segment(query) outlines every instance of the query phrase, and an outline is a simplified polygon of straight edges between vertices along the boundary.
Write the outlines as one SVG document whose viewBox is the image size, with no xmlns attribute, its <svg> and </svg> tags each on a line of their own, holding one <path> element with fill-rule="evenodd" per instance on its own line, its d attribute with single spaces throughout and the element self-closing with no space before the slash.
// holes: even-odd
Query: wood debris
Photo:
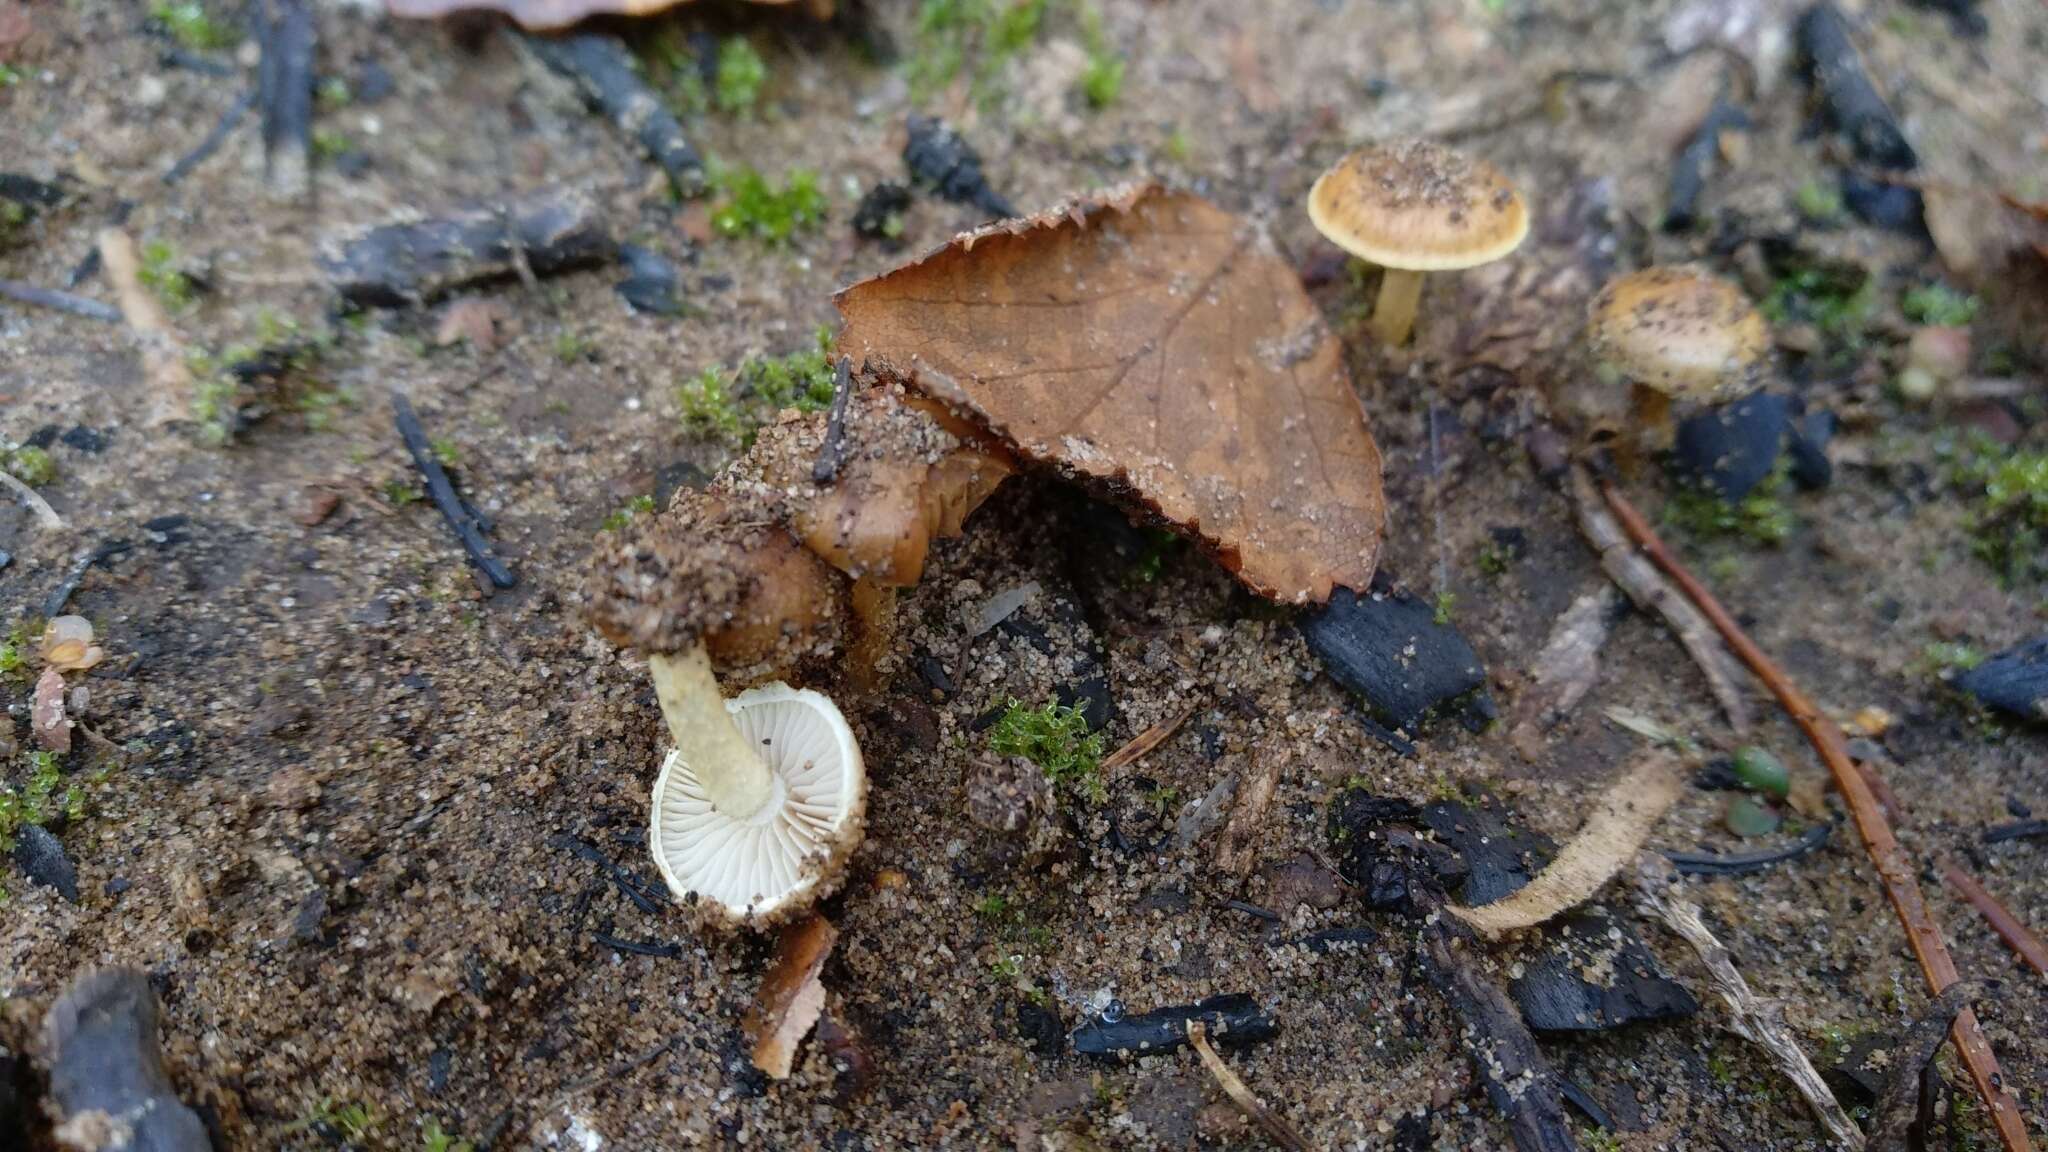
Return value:
<svg viewBox="0 0 2048 1152">
<path fill-rule="evenodd" d="M 781 930 L 775 963 L 763 979 L 755 1002 L 742 1025 L 753 1047 L 751 1057 L 754 1066 L 772 1078 L 785 1079 L 790 1075 L 797 1048 L 824 1011 L 826 991 L 819 975 L 837 939 L 837 930 L 822 917 L 814 915 Z"/>
</svg>

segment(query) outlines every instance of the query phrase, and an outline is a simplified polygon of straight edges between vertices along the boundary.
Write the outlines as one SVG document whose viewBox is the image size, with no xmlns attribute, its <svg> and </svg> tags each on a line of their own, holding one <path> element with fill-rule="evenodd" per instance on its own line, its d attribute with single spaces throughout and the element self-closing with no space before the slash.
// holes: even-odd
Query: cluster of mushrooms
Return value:
<svg viewBox="0 0 2048 1152">
<path fill-rule="evenodd" d="M 855 735 L 829 696 L 784 681 L 872 686 L 876 662 L 888 652 L 898 591 L 918 582 L 933 542 L 961 533 L 966 518 L 1024 463 L 1107 484 L 1137 514 L 1194 537 L 1255 593 L 1289 603 L 1321 602 L 1334 586 L 1367 587 L 1383 529 L 1378 454 L 1332 338 L 1283 257 L 1249 225 L 1196 198 L 1143 185 L 971 233 L 903 268 L 975 292 L 987 251 L 1057 234 L 1073 246 L 1095 216 L 1164 220 L 1175 226 L 1158 259 L 1171 260 L 1206 235 L 1224 254 L 1217 273 L 1248 277 L 1240 314 L 1291 351 L 1281 359 L 1236 348 L 1232 362 L 1196 355 L 1143 397 L 1151 412 L 1215 408 L 1216 374 L 1228 374 L 1237 421 L 1212 420 L 1223 439 L 1131 465 L 1134 433 L 1098 394 L 1078 413 L 1049 412 L 1049 393 L 1016 387 L 999 358 L 1016 350 L 972 347 L 958 363 L 841 363 L 833 413 L 786 413 L 707 488 L 680 490 L 669 508 L 601 549 L 586 588 L 586 615 L 610 641 L 644 654 L 673 744 L 654 786 L 649 842 L 665 883 L 716 926 L 777 924 L 831 892 L 862 835 L 867 773 Z M 1354 151 L 1314 183 L 1307 209 L 1323 236 L 1385 269 L 1372 329 L 1385 346 L 1399 346 L 1412 331 L 1423 274 L 1471 267 L 1512 253 L 1530 227 L 1524 201 L 1496 168 L 1430 143 L 1408 142 Z M 1692 268 L 1654 268 L 1612 282 L 1594 302 L 1588 338 L 1608 380 L 1631 387 L 1645 446 L 1668 444 L 1675 407 L 1726 402 L 1756 385 L 1767 339 L 1762 321 L 1732 285 Z M 843 342 L 874 358 L 877 331 L 903 336 L 927 357 L 940 342 L 924 337 L 941 323 L 912 292 L 863 312 L 848 299 L 885 276 L 842 294 Z M 1068 250 L 1047 261 L 1056 279 L 1077 280 L 1076 261 L 1137 259 L 1126 236 Z M 1223 484 L 1208 464 L 1262 453 L 1246 467 L 1288 496 Z M 1247 389 L 1294 394 L 1323 389 L 1326 406 L 1297 418 Z M 1340 467 L 1314 466 L 1333 492 L 1323 504 L 1301 494 L 1306 460 L 1335 454 Z M 1104 320 L 1103 344 L 1124 335 L 1129 315 Z M 1235 328 L 1194 318 L 1198 342 Z M 1145 341 L 1131 357 L 1165 355 Z M 1216 521 L 1237 518 L 1225 540 Z M 746 689 L 728 700 L 722 681 Z M 1231 501 L 1202 506 L 1223 489 Z"/>
</svg>

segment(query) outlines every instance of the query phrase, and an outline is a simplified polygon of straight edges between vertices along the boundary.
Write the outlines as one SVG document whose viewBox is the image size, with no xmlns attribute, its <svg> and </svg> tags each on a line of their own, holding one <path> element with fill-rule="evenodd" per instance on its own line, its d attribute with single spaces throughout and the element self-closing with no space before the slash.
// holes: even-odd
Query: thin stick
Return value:
<svg viewBox="0 0 2048 1152">
<path fill-rule="evenodd" d="M 1735 965 L 1728 950 L 1704 924 L 1699 909 L 1679 895 L 1676 887 L 1668 884 L 1667 865 L 1651 852 L 1637 857 L 1636 891 L 1640 905 L 1689 945 L 1702 961 L 1716 990 L 1731 1012 L 1730 1029 L 1742 1038 L 1765 1049 L 1779 1069 L 1801 1093 L 1837 1146 L 1853 1151 L 1864 1147 L 1865 1139 L 1787 1029 L 1775 1005 L 1759 1000 Z"/>
<path fill-rule="evenodd" d="M 239 125 L 257 99 L 256 90 L 244 91 L 225 112 L 205 137 L 188 153 L 177 161 L 160 177 L 164 185 L 176 185 L 215 153 Z"/>
<path fill-rule="evenodd" d="M 1706 588 L 1670 553 L 1634 506 L 1612 485 L 1601 490 L 1610 508 L 1643 553 L 1667 575 L 1714 625 L 1731 649 L 1767 685 L 1793 720 L 1801 727 L 1832 772 L 1933 995 L 1939 995 L 1960 978 L 1937 923 L 1923 898 L 1910 862 L 1898 844 L 1865 772 L 1876 778 L 1874 766 L 1861 770 L 1848 754 L 1844 734 L 1748 636 Z M 1973 1013 L 1966 1007 L 1956 1017 L 1952 1031 L 1959 1053 L 1989 1111 L 2006 1152 L 2029 1152 L 2029 1139 L 2015 1101 L 2004 1088 L 1998 1062 Z"/>
<path fill-rule="evenodd" d="M 1186 1025 L 1188 1039 L 1204 1066 L 1233 1103 L 1278 1145 L 1293 1152 L 1308 1152 L 1308 1144 L 1284 1120 L 1264 1106 L 1244 1082 L 1227 1066 L 1208 1041 L 1206 1023 L 1200 1020 L 1189 1020 Z"/>
<path fill-rule="evenodd" d="M 1890 1081 L 1880 1095 L 1869 1137 L 1871 1152 L 1907 1152 L 1913 1145 L 1909 1133 L 1921 1117 L 1922 1073 L 1932 1065 L 1958 1013 L 1963 1010 L 1976 986 L 1967 981 L 1952 985 L 1926 1009 L 1891 1049 L 1892 1072 Z"/>
<path fill-rule="evenodd" d="M 516 585 L 516 578 L 509 568 L 493 554 L 476 521 L 454 489 L 452 482 L 434 455 L 432 445 L 409 402 L 402 394 L 393 392 L 392 401 L 396 423 L 409 454 L 427 482 L 430 495 L 443 516 L 454 530 L 471 560 L 497 588 L 510 588 Z"/>
<path fill-rule="evenodd" d="M 0 279 L 0 296 L 21 303 L 58 310 L 93 319 L 119 323 L 124 317 L 116 307 L 89 298 L 13 280 Z"/>
<path fill-rule="evenodd" d="M 1111 773 L 1136 762 L 1173 735 L 1198 710 L 1198 706 L 1191 706 L 1176 716 L 1153 726 L 1133 738 L 1101 761 L 1100 768 L 1103 773 Z"/>
<path fill-rule="evenodd" d="M 2048 946 L 1973 877 L 1951 862 L 1944 867 L 1944 877 L 1979 913 L 2012 950 L 2038 974 L 2048 976 Z"/>
<path fill-rule="evenodd" d="M 65 525 L 63 520 L 45 500 L 28 485 L 4 469 L 0 467 L 0 482 L 13 491 L 31 510 L 42 527 L 51 530 L 62 530 Z"/>
<path fill-rule="evenodd" d="M 823 442 L 812 469 L 812 482 L 821 485 L 833 483 L 845 457 L 845 420 L 851 393 L 851 358 L 842 355 L 837 362 L 834 372 L 834 391 Z"/>
<path fill-rule="evenodd" d="M 1571 478 L 1572 497 L 1581 530 L 1598 553 L 1603 569 L 1637 606 L 1662 618 L 1701 671 L 1732 729 L 1738 734 L 1748 731 L 1751 721 L 1750 707 L 1740 688 L 1741 676 L 1724 646 L 1716 640 L 1701 613 L 1678 595 L 1654 568 L 1628 548 L 1627 539 L 1611 515 L 1601 506 L 1595 487 L 1582 468 L 1573 467 Z"/>
</svg>

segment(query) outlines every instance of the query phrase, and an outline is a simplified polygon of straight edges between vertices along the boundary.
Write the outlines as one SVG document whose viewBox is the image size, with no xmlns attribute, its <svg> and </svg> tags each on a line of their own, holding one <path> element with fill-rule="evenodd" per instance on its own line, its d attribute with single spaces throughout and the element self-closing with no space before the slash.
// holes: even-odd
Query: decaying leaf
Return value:
<svg viewBox="0 0 2048 1152">
<path fill-rule="evenodd" d="M 1635 856 L 1653 827 L 1679 795 L 1680 781 L 1673 758 L 1661 754 L 1649 756 L 1611 788 L 1581 830 L 1531 882 L 1507 898 L 1475 908 L 1446 904 L 1447 910 L 1488 936 L 1536 926 L 1585 901 Z"/>
<path fill-rule="evenodd" d="M 788 1078 L 798 1046 L 816 1022 L 824 1009 L 826 994 L 819 974 L 836 940 L 837 930 L 823 918 L 814 915 L 781 931 L 775 964 L 765 976 L 742 1027 L 753 1046 L 751 1060 L 757 1069 L 775 1079 Z"/>
<path fill-rule="evenodd" d="M 1380 456 L 1334 340 L 1294 272 L 1261 228 L 1192 195 L 1141 184 L 967 233 L 909 265 L 844 290 L 837 299 L 846 322 L 839 344 L 874 376 L 902 381 L 1003 442 L 1021 457 L 1141 506 L 1202 545 L 1254 592 L 1284 602 L 1323 602 L 1336 586 L 1365 591 L 1374 570 L 1384 519 Z"/>
<path fill-rule="evenodd" d="M 490 10 L 504 12 L 526 29 L 540 30 L 565 28 L 589 17 L 602 15 L 645 16 L 662 12 L 688 0 L 387 0 L 387 10 L 396 16 L 410 18 L 439 18 L 463 11 Z M 819 19 L 829 18 L 835 10 L 833 0 L 751 0 L 755 3 L 783 6 L 801 2 L 806 11 Z"/>
<path fill-rule="evenodd" d="M 31 717 L 33 734 L 38 744 L 49 751 L 61 754 L 70 751 L 72 722 L 65 715 L 64 682 L 61 674 L 54 666 L 44 669 L 36 684 L 33 699 Z"/>
</svg>

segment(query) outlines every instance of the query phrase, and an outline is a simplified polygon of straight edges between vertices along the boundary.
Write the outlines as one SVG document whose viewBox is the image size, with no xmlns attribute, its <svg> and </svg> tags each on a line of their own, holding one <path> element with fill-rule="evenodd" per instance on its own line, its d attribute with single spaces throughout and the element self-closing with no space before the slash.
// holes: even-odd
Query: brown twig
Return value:
<svg viewBox="0 0 2048 1152">
<path fill-rule="evenodd" d="M 852 389 L 850 357 L 841 356 L 835 365 L 833 398 L 831 402 L 826 430 L 820 452 L 813 465 L 812 482 L 821 485 L 829 484 L 834 481 L 846 455 L 845 432 L 846 415 Z"/>
<path fill-rule="evenodd" d="M 188 410 L 194 383 L 185 360 L 185 348 L 157 299 L 141 281 L 141 261 L 132 238 L 116 227 L 101 230 L 96 241 L 106 276 L 115 291 L 119 308 L 129 327 L 144 340 L 144 368 L 152 387 L 151 426 L 158 426 L 181 418 Z"/>
<path fill-rule="evenodd" d="M 2048 946 L 2024 923 L 2015 916 L 1972 876 L 1951 862 L 1943 868 L 1944 877 L 1982 916 L 1993 929 L 2037 974 L 2048 976 Z"/>
<path fill-rule="evenodd" d="M 1628 548 L 1627 537 L 1602 505 L 1592 482 L 1583 469 L 1574 466 L 1571 476 L 1572 497 L 1581 530 L 1599 555 L 1603 569 L 1637 606 L 1662 618 L 1701 671 L 1731 727 L 1738 735 L 1747 731 L 1751 721 L 1749 703 L 1742 693 L 1740 673 L 1723 644 L 1716 640 L 1700 612 L 1678 595 L 1656 570 Z"/>
<path fill-rule="evenodd" d="M 1187 1038 L 1205 1067 L 1231 1101 L 1263 1130 L 1275 1143 L 1291 1152 L 1307 1152 L 1308 1144 L 1283 1119 L 1264 1106 L 1250 1089 L 1223 1061 L 1208 1041 L 1205 1021 L 1189 1020 L 1186 1025 Z"/>
<path fill-rule="evenodd" d="M 1113 772 L 1136 762 L 1174 734 L 1198 709 L 1192 706 L 1177 715 L 1147 729 L 1116 750 L 1100 762 L 1100 769 L 1105 774 Z"/>
<path fill-rule="evenodd" d="M 1613 486 L 1602 486 L 1602 495 L 1635 544 L 1705 615 L 1733 651 L 1772 692 L 1792 719 L 1800 726 L 1830 770 L 1845 801 L 1932 992 L 1938 996 L 1960 977 L 1906 856 L 1898 844 L 1872 785 L 1875 768 L 1859 767 L 1847 752 L 1845 735 L 1750 638 L 1714 597 L 1664 545 L 1637 509 Z M 1998 1062 L 1972 1011 L 1966 1008 L 1958 1014 L 1951 1030 L 1959 1053 L 1989 1111 L 2006 1152 L 2029 1152 L 2029 1140 L 2015 1100 L 2004 1088 Z"/>
</svg>

